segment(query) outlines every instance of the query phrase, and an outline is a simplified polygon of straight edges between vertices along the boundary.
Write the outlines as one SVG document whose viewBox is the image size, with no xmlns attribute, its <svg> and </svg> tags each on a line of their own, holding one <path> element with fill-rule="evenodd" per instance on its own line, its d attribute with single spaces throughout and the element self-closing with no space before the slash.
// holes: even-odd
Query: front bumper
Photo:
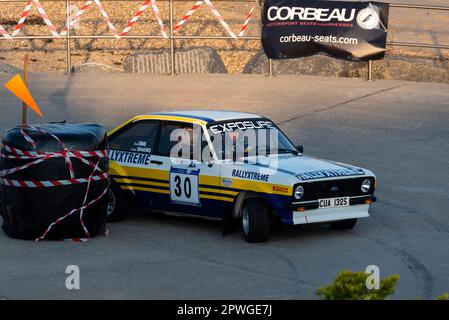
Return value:
<svg viewBox="0 0 449 320">
<path fill-rule="evenodd" d="M 369 210 L 369 204 L 359 204 L 357 205 L 352 205 L 348 207 L 334 208 L 316 209 L 303 211 L 301 212 L 297 211 L 293 211 L 292 224 L 296 225 L 299 224 L 317 223 L 326 222 L 358 218 L 364 218 L 369 217 L 368 208 Z"/>
<path fill-rule="evenodd" d="M 350 198 L 350 204 L 348 207 L 332 208 L 319 208 L 318 201 L 310 201 L 303 203 L 298 203 L 290 206 L 292 217 L 283 223 L 288 224 L 303 224 L 314 223 L 329 222 L 349 219 L 370 217 L 368 212 L 370 203 L 376 202 L 377 198 L 373 195 L 370 196 L 354 197 Z M 301 208 L 301 210 L 297 209 Z"/>
</svg>

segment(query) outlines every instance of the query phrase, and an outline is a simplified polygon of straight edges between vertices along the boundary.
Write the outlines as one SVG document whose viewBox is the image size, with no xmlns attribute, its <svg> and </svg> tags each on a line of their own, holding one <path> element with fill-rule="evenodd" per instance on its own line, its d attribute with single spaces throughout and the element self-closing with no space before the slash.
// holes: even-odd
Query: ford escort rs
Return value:
<svg viewBox="0 0 449 320">
<path fill-rule="evenodd" d="M 255 114 L 239 112 L 194 110 L 190 111 L 168 112 L 136 116 L 109 133 L 109 148 L 111 185 L 108 195 L 108 221 L 119 221 L 126 218 L 130 207 L 146 208 L 152 211 L 224 220 L 228 223 L 240 222 L 244 237 L 247 242 L 261 242 L 267 239 L 271 223 L 276 222 L 289 225 L 317 223 L 328 223 L 335 229 L 350 229 L 354 227 L 358 219 L 368 217 L 370 204 L 375 201 L 375 175 L 368 169 L 304 155 L 302 146 L 295 146 L 273 121 Z"/>
</svg>

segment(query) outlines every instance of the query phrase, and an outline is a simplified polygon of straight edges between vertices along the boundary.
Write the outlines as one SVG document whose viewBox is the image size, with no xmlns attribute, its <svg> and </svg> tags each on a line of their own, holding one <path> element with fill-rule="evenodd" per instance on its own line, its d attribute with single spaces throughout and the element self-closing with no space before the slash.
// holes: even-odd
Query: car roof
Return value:
<svg viewBox="0 0 449 320">
<path fill-rule="evenodd" d="M 219 121 L 224 121 L 236 119 L 258 118 L 262 118 L 262 116 L 252 113 L 241 112 L 231 111 L 209 110 L 182 110 L 178 111 L 174 111 L 153 113 L 148 115 L 158 115 L 169 116 L 184 117 L 196 119 L 204 121 L 209 123 Z"/>
</svg>

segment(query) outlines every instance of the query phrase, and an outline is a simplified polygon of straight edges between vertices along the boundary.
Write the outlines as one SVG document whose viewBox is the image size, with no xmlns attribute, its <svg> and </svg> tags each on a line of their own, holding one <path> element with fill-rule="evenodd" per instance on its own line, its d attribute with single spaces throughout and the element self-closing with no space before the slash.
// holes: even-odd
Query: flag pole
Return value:
<svg viewBox="0 0 449 320">
<path fill-rule="evenodd" d="M 24 56 L 24 70 L 23 68 L 24 82 L 27 87 L 28 85 L 28 69 L 29 59 L 29 55 L 27 52 Z M 22 128 L 25 128 L 27 124 L 27 106 L 25 102 L 22 102 Z"/>
</svg>

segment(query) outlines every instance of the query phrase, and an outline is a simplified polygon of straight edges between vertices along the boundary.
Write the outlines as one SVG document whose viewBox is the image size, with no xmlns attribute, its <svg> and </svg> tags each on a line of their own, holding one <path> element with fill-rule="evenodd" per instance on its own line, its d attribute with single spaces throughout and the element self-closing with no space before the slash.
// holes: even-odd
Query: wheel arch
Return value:
<svg viewBox="0 0 449 320">
<path fill-rule="evenodd" d="M 268 199 L 261 193 L 256 192 L 252 191 L 243 191 L 241 192 L 240 192 L 236 199 L 234 203 L 233 212 L 233 218 L 236 219 L 241 217 L 241 209 L 243 204 L 246 199 L 253 198 L 259 198 L 261 199 L 265 202 L 266 206 L 270 204 Z"/>
</svg>

